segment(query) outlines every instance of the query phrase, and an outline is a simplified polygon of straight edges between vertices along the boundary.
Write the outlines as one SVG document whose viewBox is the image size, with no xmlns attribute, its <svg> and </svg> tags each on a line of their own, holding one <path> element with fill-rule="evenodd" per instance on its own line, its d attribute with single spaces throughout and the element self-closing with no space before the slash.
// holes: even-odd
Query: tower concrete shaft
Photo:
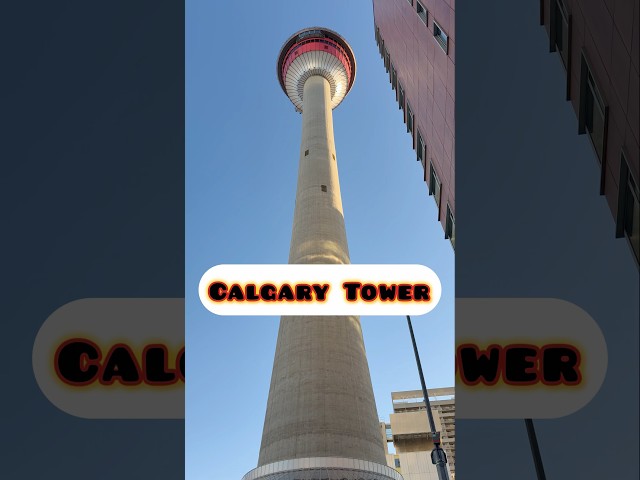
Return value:
<svg viewBox="0 0 640 480">
<path fill-rule="evenodd" d="M 385 464 L 385 457 L 379 434 L 378 420 L 359 318 L 352 316 L 294 317 L 281 318 L 259 460 L 259 465 L 287 459 L 330 456 L 353 458 Z M 329 82 L 321 76 L 311 76 L 305 82 L 302 138 L 297 193 L 289 263 L 313 263 L 334 264 L 349 263 L 349 259 L 334 146 Z"/>
<path fill-rule="evenodd" d="M 385 480 L 402 480 L 401 475 L 387 466 L 359 318 L 355 316 L 282 316 L 280 323 L 258 464 L 257 468 L 246 474 L 243 480 L 291 480 L 313 478 Z M 278 60 L 278 78 L 283 89 L 302 116 L 302 131 L 296 200 L 289 258 L 289 264 L 350 264 L 341 197 L 333 131 L 332 109 L 339 105 L 352 86 L 355 75 L 355 58 L 347 42 L 334 31 L 317 27 L 296 32 L 284 45 Z"/>
</svg>

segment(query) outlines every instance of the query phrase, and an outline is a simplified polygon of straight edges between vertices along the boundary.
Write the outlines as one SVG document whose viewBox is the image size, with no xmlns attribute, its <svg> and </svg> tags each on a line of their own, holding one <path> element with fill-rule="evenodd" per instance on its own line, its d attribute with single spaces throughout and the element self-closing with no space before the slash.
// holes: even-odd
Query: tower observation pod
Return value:
<svg viewBox="0 0 640 480">
<path fill-rule="evenodd" d="M 320 479 L 343 480 L 403 480 L 399 473 L 386 465 L 384 445 L 378 419 L 359 317 L 355 316 L 282 316 L 280 323 L 258 463 L 258 467 L 244 475 L 243 480 L 297 480 Z M 356 73 L 355 57 L 349 44 L 337 33 L 325 28 L 305 28 L 291 36 L 282 47 L 277 64 L 277 75 L 281 86 L 297 111 L 302 113 L 302 132 L 297 189 L 289 258 L 289 264 L 350 264 L 340 191 L 331 111 L 340 104 L 352 87 Z"/>
</svg>

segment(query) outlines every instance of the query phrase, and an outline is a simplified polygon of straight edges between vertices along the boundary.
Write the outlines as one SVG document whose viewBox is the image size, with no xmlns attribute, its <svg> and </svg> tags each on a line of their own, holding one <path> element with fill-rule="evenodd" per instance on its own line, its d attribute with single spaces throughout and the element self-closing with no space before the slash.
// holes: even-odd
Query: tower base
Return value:
<svg viewBox="0 0 640 480">
<path fill-rule="evenodd" d="M 247 473 L 242 480 L 403 480 L 402 475 L 395 470 L 385 465 L 357 459 L 333 457 L 317 457 L 313 458 L 302 458 L 279 461 L 261 466 Z"/>
</svg>

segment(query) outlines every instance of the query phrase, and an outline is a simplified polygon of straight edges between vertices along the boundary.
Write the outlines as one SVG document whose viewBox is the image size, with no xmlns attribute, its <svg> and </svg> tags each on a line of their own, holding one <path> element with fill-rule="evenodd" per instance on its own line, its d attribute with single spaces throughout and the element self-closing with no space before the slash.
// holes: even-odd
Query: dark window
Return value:
<svg viewBox="0 0 640 480">
<path fill-rule="evenodd" d="M 417 145 L 416 149 L 417 153 L 417 160 L 419 160 L 422 164 L 424 168 L 426 152 L 425 151 L 425 145 L 421 134 L 418 130 L 417 137 Z"/>
<path fill-rule="evenodd" d="M 399 458 L 395 458 L 394 460 L 394 464 L 396 468 L 399 468 L 400 466 L 400 460 Z"/>
<path fill-rule="evenodd" d="M 398 96 L 399 108 L 403 110 L 404 110 L 405 106 L 405 97 L 404 90 L 401 84 L 399 82 L 398 84 Z"/>
<path fill-rule="evenodd" d="M 435 203 L 439 208 L 440 202 L 441 188 L 441 184 L 439 179 L 436 173 L 432 161 L 430 164 L 430 177 L 429 190 L 429 194 L 434 196 Z"/>
<path fill-rule="evenodd" d="M 579 120 L 579 132 L 582 133 L 588 132 L 590 138 L 600 162 L 603 163 L 604 159 L 606 140 L 607 109 L 602 98 L 586 59 L 583 54 L 581 64 L 581 82 Z"/>
<path fill-rule="evenodd" d="M 416 1 L 416 11 L 418 15 L 424 24 L 427 25 L 428 18 L 428 14 L 426 8 L 419 2 L 421 1 Z"/>
<path fill-rule="evenodd" d="M 384 62 L 386 71 L 389 72 L 390 64 L 390 53 L 387 51 L 385 51 L 385 57 Z"/>
<path fill-rule="evenodd" d="M 304 155 L 307 156 L 308 156 L 309 152 L 309 150 L 305 150 L 305 151 Z"/>
<path fill-rule="evenodd" d="M 332 154 L 332 157 L 335 162 L 336 159 L 335 154 Z"/>
<path fill-rule="evenodd" d="M 640 260 L 640 253 L 639 249 L 640 241 L 640 234 L 639 227 L 640 223 L 639 218 L 640 213 L 638 188 L 630 174 L 627 181 L 624 204 L 624 229 L 627 236 L 628 237 L 637 260 Z"/>
<path fill-rule="evenodd" d="M 321 185 L 321 188 L 322 192 L 327 192 L 327 186 L 325 185 Z"/>
<path fill-rule="evenodd" d="M 433 25 L 434 33 L 434 37 L 437 41 L 443 50 L 448 54 L 448 37 L 438 24 L 434 20 Z"/>
<path fill-rule="evenodd" d="M 555 0 L 551 9 L 552 17 L 550 20 L 552 31 L 552 49 L 557 49 L 565 67 L 567 70 L 569 63 L 569 44 L 570 40 L 569 33 L 569 16 L 563 0 Z"/>
<path fill-rule="evenodd" d="M 616 237 L 621 237 L 626 236 L 629 242 L 637 262 L 640 262 L 640 213 L 639 200 L 640 196 L 638 184 L 631 175 L 625 156 L 621 154 L 620 179 L 620 188 L 618 200 L 618 207 L 616 227 Z"/>
<path fill-rule="evenodd" d="M 397 87 L 397 72 L 393 64 L 391 64 L 391 68 L 390 77 L 392 88 L 393 89 L 395 90 Z"/>
<path fill-rule="evenodd" d="M 384 41 L 380 35 L 379 53 L 380 52 L 381 57 L 385 58 L 384 57 Z"/>
<path fill-rule="evenodd" d="M 449 204 L 447 204 L 447 214 L 445 228 L 445 238 L 450 239 L 452 245 L 455 249 L 455 223 L 453 214 L 450 208 Z"/>
<path fill-rule="evenodd" d="M 414 134 L 413 130 L 414 126 L 413 127 L 414 121 L 414 117 L 409 103 L 408 100 L 406 104 L 407 112 L 407 132 L 411 133 L 412 138 Z"/>
</svg>

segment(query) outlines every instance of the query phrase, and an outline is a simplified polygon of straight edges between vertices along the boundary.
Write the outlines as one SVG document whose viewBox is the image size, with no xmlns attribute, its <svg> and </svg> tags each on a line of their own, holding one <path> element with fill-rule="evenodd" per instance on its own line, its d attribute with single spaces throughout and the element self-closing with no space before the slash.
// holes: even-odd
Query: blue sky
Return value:
<svg viewBox="0 0 640 480">
<path fill-rule="evenodd" d="M 277 2 L 220 2 L 188 0 L 186 15 L 186 308 L 187 318 L 186 475 L 189 480 L 211 479 L 238 480 L 257 464 L 278 325 L 277 317 L 217 317 L 200 305 L 196 289 L 201 275 L 211 266 L 223 263 L 287 263 L 296 186 L 301 118 L 280 88 L 276 76 L 276 59 L 283 42 L 294 32 L 307 26 L 325 26 L 338 32 L 351 44 L 357 60 L 357 76 L 352 91 L 334 113 L 334 129 L 344 212 L 352 263 L 420 263 L 433 269 L 441 279 L 444 293 L 439 305 L 430 314 L 413 319 L 428 388 L 454 385 L 454 255 L 449 241 L 445 239 L 433 199 L 429 197 L 404 124 L 375 43 L 371 1 Z M 420 387 L 405 317 L 362 317 L 362 325 L 379 416 L 386 419 L 392 410 L 390 392 Z"/>
</svg>

